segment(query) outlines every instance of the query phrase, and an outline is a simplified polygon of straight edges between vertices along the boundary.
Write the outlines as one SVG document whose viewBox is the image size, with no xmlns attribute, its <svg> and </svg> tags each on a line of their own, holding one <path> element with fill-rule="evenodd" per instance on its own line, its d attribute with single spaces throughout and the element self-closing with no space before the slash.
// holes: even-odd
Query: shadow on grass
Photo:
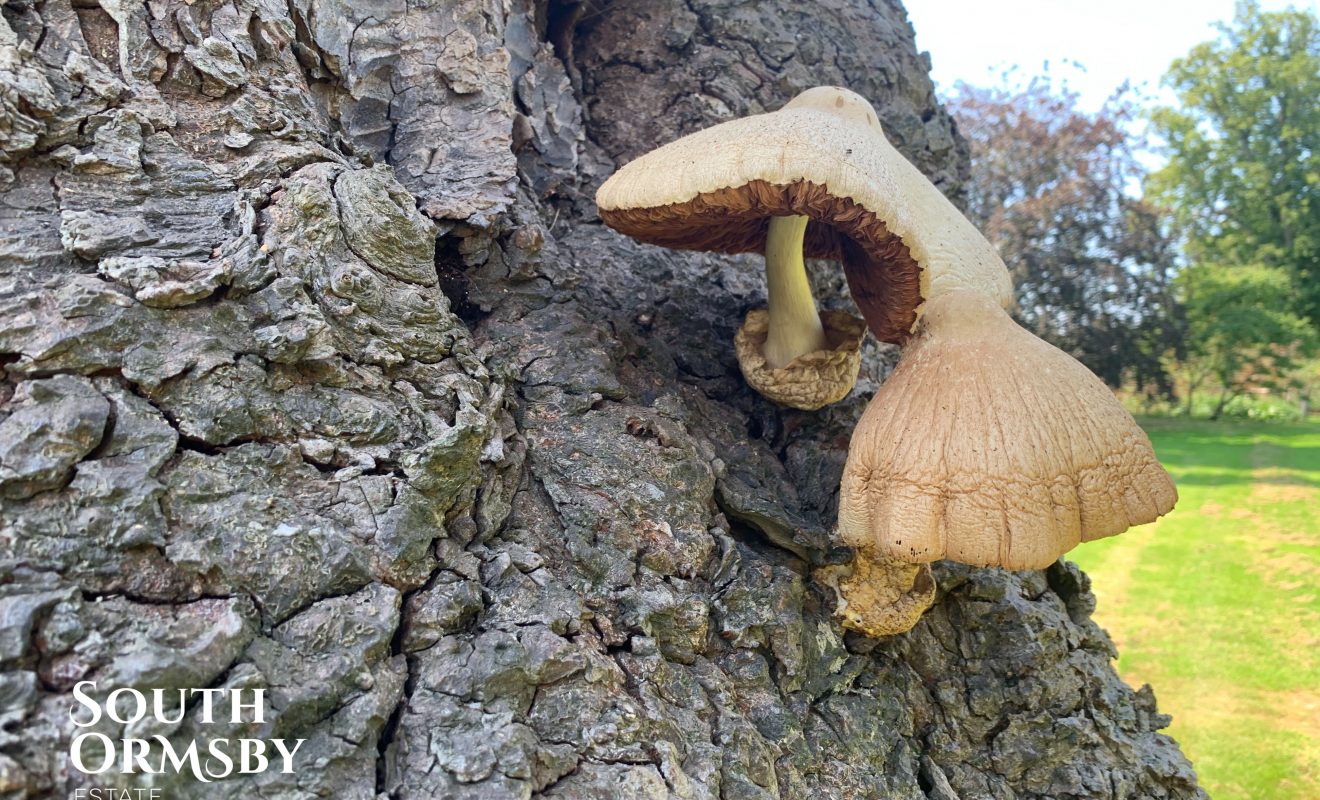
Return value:
<svg viewBox="0 0 1320 800">
<path fill-rule="evenodd" d="M 1249 469 L 1218 469 L 1212 472 L 1193 469 L 1175 470 L 1174 481 L 1176 485 L 1217 486 L 1242 485 L 1262 485 L 1295 486 L 1314 488 L 1320 488 L 1320 479 L 1310 478 L 1305 475 L 1295 473 L 1267 474 L 1258 474 Z"/>
<path fill-rule="evenodd" d="M 1180 485 L 1219 486 L 1258 484 L 1320 488 L 1320 445 L 1312 443 L 1320 440 L 1320 424 L 1265 424 L 1258 422 L 1191 420 L 1183 418 L 1141 418 L 1140 423 L 1154 438 L 1158 457 L 1163 463 L 1178 465 L 1174 470 L 1175 482 Z"/>
</svg>

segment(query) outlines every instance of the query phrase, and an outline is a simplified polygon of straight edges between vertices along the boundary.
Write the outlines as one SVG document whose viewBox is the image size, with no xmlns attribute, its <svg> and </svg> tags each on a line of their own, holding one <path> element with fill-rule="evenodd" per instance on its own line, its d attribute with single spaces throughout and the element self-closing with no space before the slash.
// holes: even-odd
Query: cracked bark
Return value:
<svg viewBox="0 0 1320 800">
<path fill-rule="evenodd" d="M 843 634 L 828 616 L 832 600 L 806 578 L 808 564 L 835 558 L 829 534 L 848 433 L 893 355 L 871 343 L 858 390 L 843 404 L 813 415 L 774 409 L 742 384 L 729 342 L 745 310 L 764 301 L 759 267 L 748 260 L 660 251 L 625 240 L 600 226 L 589 198 L 615 162 L 719 119 L 775 107 L 810 84 L 845 83 L 874 101 L 894 142 L 956 201 L 966 174 L 966 150 L 934 96 L 902 9 L 892 0 L 591 2 L 278 0 L 104 2 L 10 0 L 0 26 L 0 731 L 0 796 L 65 798 L 81 785 L 147 785 L 144 776 L 81 776 L 69 768 L 71 686 L 266 688 L 270 706 L 265 735 L 307 739 L 294 770 L 203 785 L 157 777 L 165 797 L 396 798 L 1117 798 L 1202 797 L 1147 688 L 1135 693 L 1118 681 L 1084 576 L 1067 564 L 1023 574 L 942 567 L 940 601 L 912 634 L 878 642 Z M 177 740 L 244 735 L 243 726 L 199 723 L 195 712 L 168 735 Z M 848 306 L 841 274 L 812 270 L 824 306 Z"/>
</svg>

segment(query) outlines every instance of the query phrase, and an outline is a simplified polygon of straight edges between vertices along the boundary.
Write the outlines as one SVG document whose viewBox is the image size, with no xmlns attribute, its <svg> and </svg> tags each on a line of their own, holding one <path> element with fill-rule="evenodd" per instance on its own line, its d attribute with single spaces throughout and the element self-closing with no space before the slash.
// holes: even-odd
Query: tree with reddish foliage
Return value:
<svg viewBox="0 0 1320 800">
<path fill-rule="evenodd" d="M 1136 156 L 1139 144 L 1126 127 L 1136 114 L 1133 103 L 1122 92 L 1091 114 L 1078 108 L 1076 94 L 1037 78 L 1019 89 L 983 88 L 960 84 L 949 104 L 961 131 L 970 143 L 973 157 L 968 213 L 999 250 L 1015 277 L 1019 320 L 1038 335 L 1078 358 L 1112 386 L 1127 380 L 1148 391 L 1169 394 L 1172 388 L 1160 360 L 1168 351 L 1180 349 L 1180 314 L 1171 287 L 1176 253 L 1162 230 L 1164 219 L 1160 210 L 1128 193 L 1144 174 Z"/>
</svg>

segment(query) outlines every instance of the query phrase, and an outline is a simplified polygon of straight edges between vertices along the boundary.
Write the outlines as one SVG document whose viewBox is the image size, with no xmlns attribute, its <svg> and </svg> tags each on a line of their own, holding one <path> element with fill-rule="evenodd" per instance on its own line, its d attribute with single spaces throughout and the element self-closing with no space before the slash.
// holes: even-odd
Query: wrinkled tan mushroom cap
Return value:
<svg viewBox="0 0 1320 800">
<path fill-rule="evenodd" d="M 988 297 L 959 290 L 932 301 L 900 364 L 874 397 L 853 434 L 841 489 L 838 533 L 847 545 L 917 564 L 945 558 L 973 565 L 1028 569 L 1042 568 L 1079 543 L 1113 535 L 1166 514 L 1176 502 L 1176 491 L 1145 435 L 1105 385 L 1080 363 L 1021 328 Z"/>
<path fill-rule="evenodd" d="M 873 108 L 861 96 L 840 87 L 820 87 L 804 92 L 778 111 L 730 121 L 679 139 L 626 164 L 601 187 L 596 198 L 602 219 L 615 229 L 640 240 L 672 248 L 734 253 L 764 251 L 768 217 L 800 214 L 810 217 L 804 248 L 806 256 L 842 260 L 853 297 L 873 333 L 882 341 L 900 343 L 914 331 L 922 301 L 948 290 L 973 288 L 1008 306 L 1012 296 L 1008 274 L 995 250 L 950 202 L 886 140 Z"/>
<path fill-rule="evenodd" d="M 819 314 L 830 349 L 810 352 L 796 358 L 783 368 L 775 369 L 769 367 L 764 356 L 764 348 L 769 330 L 769 315 L 766 309 L 757 309 L 750 312 L 735 335 L 735 351 L 744 379 L 759 393 L 778 404 L 802 410 L 815 410 L 839 401 L 849 393 L 856 381 L 860 366 L 860 346 L 866 330 L 863 321 L 844 312 L 826 311 Z"/>
</svg>

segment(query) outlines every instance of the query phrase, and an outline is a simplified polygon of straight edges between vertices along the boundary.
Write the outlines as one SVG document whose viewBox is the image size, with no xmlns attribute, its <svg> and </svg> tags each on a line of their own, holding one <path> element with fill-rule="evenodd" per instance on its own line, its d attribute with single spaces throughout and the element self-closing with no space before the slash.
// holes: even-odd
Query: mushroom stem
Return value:
<svg viewBox="0 0 1320 800">
<path fill-rule="evenodd" d="M 805 268 L 803 253 L 805 231 L 809 220 L 806 216 L 771 216 L 765 248 L 768 290 L 769 330 L 764 350 L 765 361 L 773 369 L 782 368 L 800 355 L 829 348 L 812 295 Z"/>
</svg>

